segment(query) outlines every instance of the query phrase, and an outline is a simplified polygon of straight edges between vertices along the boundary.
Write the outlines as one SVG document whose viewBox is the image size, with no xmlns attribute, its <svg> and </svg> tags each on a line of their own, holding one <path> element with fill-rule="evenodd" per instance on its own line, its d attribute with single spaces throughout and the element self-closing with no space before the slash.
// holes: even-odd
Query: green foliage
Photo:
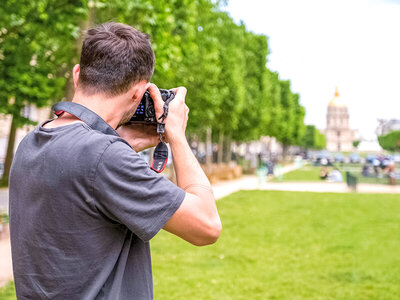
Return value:
<svg viewBox="0 0 400 300">
<path fill-rule="evenodd" d="M 382 136 L 378 136 L 378 140 L 381 147 L 386 150 L 389 151 L 400 151 L 400 130 L 396 130 L 398 131 L 393 131 L 387 134 Z"/>
<path fill-rule="evenodd" d="M 276 72 L 272 72 L 267 69 L 265 76 L 264 82 L 266 90 L 265 97 L 268 102 L 265 108 L 266 113 L 263 115 L 264 133 L 266 135 L 277 137 L 280 135 L 280 128 L 279 124 L 285 122 L 283 115 L 284 108 L 281 104 L 281 87 L 279 83 L 279 76 Z"/>
<path fill-rule="evenodd" d="M 280 103 L 282 107 L 282 119 L 279 123 L 276 138 L 285 145 L 300 145 L 305 132 L 305 128 L 304 121 L 305 112 L 304 108 L 300 105 L 299 100 L 299 95 L 292 92 L 290 88 L 290 80 L 284 81 L 279 81 L 280 89 Z"/>
<path fill-rule="evenodd" d="M 269 103 L 267 98 L 265 96 L 266 89 L 264 80 L 266 69 L 267 56 L 269 52 L 267 37 L 260 35 L 256 35 L 251 33 L 247 33 L 245 43 L 243 43 L 243 52 L 245 59 L 244 77 L 242 81 L 244 85 L 245 91 L 244 105 L 240 112 L 238 129 L 233 136 L 235 140 L 244 141 L 257 139 L 263 134 L 262 125 L 263 127 L 264 114 L 268 114 L 267 108 Z"/>
<path fill-rule="evenodd" d="M 23 1 L 3 0 L 0 9 L 0 113 L 13 115 L 18 127 L 31 122 L 30 120 L 21 115 L 22 108 L 28 104 L 34 104 L 39 107 L 49 105 L 52 99 L 61 97 L 66 80 L 64 74 L 67 70 L 68 63 L 74 54 L 71 50 L 74 41 L 78 36 L 78 22 L 84 16 L 83 3 L 79 0 L 51 0 Z"/>
<path fill-rule="evenodd" d="M 267 56 L 269 52 L 267 38 L 247 31 L 244 24 L 235 24 L 227 13 L 220 10 L 219 1 L 199 0 L 186 0 L 166 1 L 144 0 L 138 1 L 120 0 L 118 1 L 97 1 L 95 7 L 95 23 L 101 23 L 109 20 L 112 15 L 114 20 L 129 24 L 151 35 L 156 57 L 155 73 L 152 79 L 158 86 L 166 88 L 174 86 L 186 86 L 188 90 L 187 103 L 191 110 L 188 132 L 202 135 L 207 127 L 211 127 L 217 132 L 232 135 L 233 140 L 242 141 L 257 139 L 262 135 L 278 135 L 280 140 L 290 145 L 299 144 L 304 134 L 304 109 L 299 102 L 299 96 L 290 92 L 290 82 L 282 83 L 277 76 L 270 76 L 270 71 L 266 68 Z M 284 94 L 279 94 L 282 90 L 280 85 L 285 85 Z M 273 93 L 279 85 L 278 94 Z"/>
<path fill-rule="evenodd" d="M 187 103 L 191 110 L 188 132 L 202 134 L 208 126 L 231 137 L 235 141 L 244 141 L 257 139 L 262 135 L 274 136 L 285 145 L 300 145 L 305 132 L 304 121 L 305 111 L 299 100 L 299 96 L 291 91 L 290 82 L 280 80 L 278 74 L 270 71 L 266 66 L 269 51 L 267 36 L 249 32 L 243 23 L 237 24 L 220 6 L 225 2 L 206 0 L 138 0 L 96 1 L 80 0 L 49 0 L 27 1 L 4 0 L 0 8 L 0 113 L 13 114 L 19 126 L 30 122 L 19 114 L 24 106 L 31 103 L 41 106 L 49 105 L 65 96 L 72 66 L 78 59 L 82 39 L 79 35 L 84 30 L 94 25 L 112 20 L 125 23 L 151 35 L 156 58 L 155 72 L 152 81 L 162 88 L 186 86 L 188 90 Z"/>
<path fill-rule="evenodd" d="M 357 141 L 353 141 L 353 143 L 352 143 L 354 148 L 357 148 L 361 141 L 359 140 L 355 140 Z"/>
<path fill-rule="evenodd" d="M 217 80 L 214 84 L 217 86 L 221 99 L 220 108 L 213 123 L 213 128 L 224 132 L 231 131 L 235 132 L 238 128 L 242 120 L 241 114 L 246 98 L 246 91 L 244 87 L 243 80 L 245 72 L 245 60 L 242 54 L 242 50 L 239 45 L 243 45 L 245 37 L 244 34 L 245 30 L 241 27 L 235 24 L 231 18 L 225 13 L 218 13 L 218 21 L 216 25 L 216 37 L 218 41 L 218 45 L 219 59 L 221 71 Z"/>
<path fill-rule="evenodd" d="M 324 135 L 313 125 L 306 125 L 305 128 L 305 134 L 302 141 L 301 146 L 306 147 L 304 148 L 311 149 L 320 150 L 325 149 L 326 145 L 326 139 Z"/>
<path fill-rule="evenodd" d="M 2 213 L 4 214 L 0 214 L 0 224 L 4 224 L 9 223 L 9 218 L 8 214 Z"/>
<path fill-rule="evenodd" d="M 397 238 L 399 204 L 398 195 L 354 194 L 254 191 L 243 191 L 221 199 L 217 203 L 223 225 L 221 237 L 215 245 L 199 248 L 193 246 L 166 232 L 161 232 L 151 241 L 155 296 L 156 299 L 399 299 L 400 266 L 398 256 L 400 245 Z"/>
</svg>

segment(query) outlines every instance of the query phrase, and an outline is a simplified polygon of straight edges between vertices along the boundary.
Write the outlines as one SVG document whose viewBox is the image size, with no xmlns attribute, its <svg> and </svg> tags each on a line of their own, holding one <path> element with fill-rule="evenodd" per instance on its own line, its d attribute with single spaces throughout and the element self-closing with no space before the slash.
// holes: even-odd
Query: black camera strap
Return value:
<svg viewBox="0 0 400 300">
<path fill-rule="evenodd" d="M 174 99 L 175 95 L 173 92 L 170 96 L 165 102 L 163 107 L 164 111 L 162 115 L 157 119 L 161 122 L 157 122 L 157 132 L 160 136 L 160 141 L 156 147 L 154 151 L 153 158 L 153 162 L 151 167 L 155 172 L 160 173 L 164 170 L 167 164 L 168 158 L 168 148 L 166 144 L 162 138 L 165 131 L 165 124 L 164 122 L 168 114 L 169 103 Z"/>
<path fill-rule="evenodd" d="M 67 112 L 75 116 L 79 119 L 85 123 L 90 127 L 95 130 L 97 130 L 105 134 L 113 135 L 118 136 L 117 132 L 107 123 L 99 116 L 94 112 L 87 108 L 77 103 L 71 102 L 59 102 L 52 107 L 52 109 L 57 116 L 60 116 L 62 113 Z"/>
</svg>

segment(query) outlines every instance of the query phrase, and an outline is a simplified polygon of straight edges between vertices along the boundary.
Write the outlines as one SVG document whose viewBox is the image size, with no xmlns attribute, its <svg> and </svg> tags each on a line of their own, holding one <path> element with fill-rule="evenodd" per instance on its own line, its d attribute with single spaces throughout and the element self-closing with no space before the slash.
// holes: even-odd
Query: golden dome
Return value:
<svg viewBox="0 0 400 300">
<path fill-rule="evenodd" d="M 346 105 L 343 100 L 339 97 L 338 87 L 336 87 L 335 92 L 334 98 L 329 102 L 329 106 L 338 107 L 346 107 Z"/>
</svg>

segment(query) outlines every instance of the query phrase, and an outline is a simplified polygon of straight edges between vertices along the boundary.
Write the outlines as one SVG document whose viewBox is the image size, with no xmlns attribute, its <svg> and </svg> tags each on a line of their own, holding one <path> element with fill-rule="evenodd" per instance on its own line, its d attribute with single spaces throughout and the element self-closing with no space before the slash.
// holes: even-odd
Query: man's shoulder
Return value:
<svg viewBox="0 0 400 300">
<path fill-rule="evenodd" d="M 119 160 L 119 153 L 134 152 L 128 143 L 123 139 L 117 135 L 106 134 L 97 130 L 91 128 L 85 124 L 82 124 L 83 126 L 75 131 L 71 131 L 66 135 L 66 139 L 63 141 L 67 144 L 70 144 L 73 149 L 76 149 L 77 153 L 81 153 L 83 156 L 95 158 L 98 162 L 107 152 L 115 160 Z"/>
<path fill-rule="evenodd" d="M 117 149 L 124 152 L 130 151 L 134 152 L 127 142 L 117 135 L 105 134 L 82 123 L 73 124 L 54 128 L 37 127 L 25 137 L 18 148 L 17 157 L 23 157 L 24 160 L 37 159 L 36 156 L 40 156 L 45 157 L 46 161 L 51 162 L 60 162 L 65 163 L 69 162 L 70 165 L 78 163 L 82 164 L 86 162 L 86 165 L 92 163 L 98 162 L 106 150 L 112 145 L 111 149 Z"/>
<path fill-rule="evenodd" d="M 47 129 L 39 126 L 31 133 L 39 136 L 44 135 L 44 136 L 48 135 L 52 137 L 55 141 L 54 146 L 62 146 L 66 144 L 75 145 L 73 146 L 88 148 L 85 150 L 89 151 L 92 149 L 97 149 L 106 147 L 114 143 L 120 147 L 126 148 L 130 148 L 129 144 L 119 136 L 117 135 L 106 134 L 102 132 L 92 128 L 84 123 L 77 123 L 69 125 Z"/>
</svg>

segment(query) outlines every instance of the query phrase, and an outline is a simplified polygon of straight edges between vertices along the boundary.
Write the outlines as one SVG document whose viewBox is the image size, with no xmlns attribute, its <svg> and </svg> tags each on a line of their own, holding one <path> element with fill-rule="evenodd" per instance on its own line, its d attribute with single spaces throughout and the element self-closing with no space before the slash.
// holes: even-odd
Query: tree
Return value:
<svg viewBox="0 0 400 300">
<path fill-rule="evenodd" d="M 355 140 L 357 141 L 353 141 L 353 143 L 352 143 L 354 148 L 357 148 L 361 141 L 359 140 Z"/>
<path fill-rule="evenodd" d="M 245 90 L 245 96 L 243 108 L 240 113 L 240 118 L 238 128 L 234 133 L 234 139 L 238 141 L 247 141 L 257 139 L 260 137 L 263 131 L 263 124 L 264 114 L 269 114 L 269 102 L 266 96 L 265 76 L 266 70 L 267 56 L 269 52 L 267 38 L 262 35 L 257 35 L 250 32 L 245 33 L 245 41 L 243 44 L 243 55 L 245 59 L 245 64 L 243 81 Z"/>
<path fill-rule="evenodd" d="M 300 97 L 291 91 L 290 81 L 280 80 L 277 72 L 270 71 L 266 66 L 269 51 L 267 36 L 249 32 L 243 23 L 238 24 L 220 7 L 225 1 L 201 0 L 117 0 L 113 1 L 99 0 L 53 0 L 23 1 L 3 0 L 0 10 L 0 112 L 13 116 L 6 165 L 5 178 L 11 164 L 16 128 L 32 122 L 20 114 L 25 105 L 49 106 L 63 97 L 69 99 L 74 91 L 70 75 L 73 64 L 78 63 L 83 31 L 94 25 L 112 20 L 128 24 L 150 35 L 156 58 L 155 72 L 152 81 L 162 88 L 186 86 L 188 90 L 186 102 L 190 109 L 190 120 L 187 131 L 188 135 L 219 142 L 220 149 L 225 148 L 225 160 L 229 160 L 231 140 L 240 142 L 258 139 L 262 135 L 274 136 L 285 146 L 301 144 L 305 132 L 304 119 L 305 111 L 299 102 Z M 218 158 L 222 162 L 222 152 Z"/>
<path fill-rule="evenodd" d="M 400 130 L 395 130 L 397 131 L 392 131 L 385 135 L 379 136 L 378 135 L 378 140 L 381 147 L 386 150 L 389 151 L 400 151 Z"/>
<path fill-rule="evenodd" d="M 270 71 L 267 68 L 264 80 L 265 90 L 265 98 L 268 102 L 263 109 L 264 113 L 263 112 L 262 127 L 263 127 L 262 134 L 269 136 L 277 137 L 281 134 L 280 131 L 280 125 L 284 120 L 284 116 L 283 114 L 284 108 L 281 103 L 281 88 L 278 73 Z"/>
<path fill-rule="evenodd" d="M 216 114 L 213 129 L 217 132 L 222 132 L 222 137 L 225 132 L 238 130 L 237 129 L 242 120 L 241 115 L 246 98 L 246 92 L 243 80 L 245 73 L 245 62 L 242 50 L 240 46 L 245 42 L 245 32 L 244 27 L 236 25 L 226 12 L 221 12 L 217 14 L 216 35 L 218 42 L 218 57 L 221 71 L 215 84 L 219 91 L 219 96 L 221 100 L 220 107 Z"/>
<path fill-rule="evenodd" d="M 22 109 L 28 105 L 33 104 L 39 107 L 49 105 L 51 99 L 61 97 L 66 79 L 64 75 L 68 61 L 71 57 L 70 51 L 74 40 L 78 35 L 78 20 L 83 14 L 83 2 L 79 0 L 54 0 L 22 1 L 3 0 L 0 9 L 0 75 L 0 112 L 7 115 L 11 115 L 12 118 L 2 183 L 7 183 L 14 151 L 15 137 L 17 128 L 27 124 L 34 124 L 31 120 L 21 114 Z"/>
<path fill-rule="evenodd" d="M 318 129 L 313 125 L 306 125 L 305 128 L 305 132 L 303 140 L 301 146 L 302 146 L 308 149 L 322 150 L 325 149 L 326 145 L 326 139 L 324 135 L 320 133 Z"/>
<path fill-rule="evenodd" d="M 292 92 L 290 88 L 290 80 L 284 81 L 279 81 L 280 89 L 280 102 L 282 113 L 282 119 L 277 125 L 278 129 L 276 137 L 283 145 L 283 155 L 285 157 L 288 146 L 293 145 L 300 145 L 305 130 L 304 125 L 304 118 L 305 112 L 304 108 L 300 105 L 299 100 L 299 95 Z"/>
</svg>

